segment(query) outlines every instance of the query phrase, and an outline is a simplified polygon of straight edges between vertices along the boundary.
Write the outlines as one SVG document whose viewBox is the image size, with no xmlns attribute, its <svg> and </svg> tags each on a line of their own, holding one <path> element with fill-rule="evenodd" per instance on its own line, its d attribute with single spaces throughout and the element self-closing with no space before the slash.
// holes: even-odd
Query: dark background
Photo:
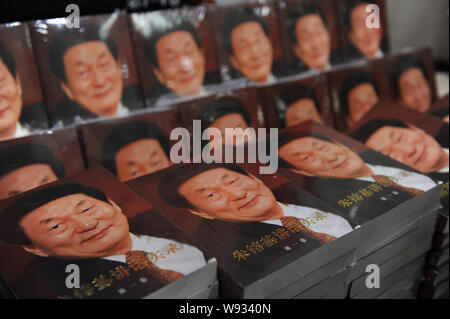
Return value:
<svg viewBox="0 0 450 319">
<path fill-rule="evenodd" d="M 23 0 L 16 0 L 12 1 L 0 1 L 0 23 L 19 21 L 23 21 L 61 17 L 69 15 L 65 11 L 66 6 L 70 4 L 75 4 L 80 6 L 80 16 L 88 15 L 110 13 L 117 9 L 123 9 L 129 12 L 135 12 L 161 9 L 175 7 L 166 0 L 76 0 L 41 0 L 37 1 Z M 179 4 L 176 6 L 195 5 L 208 1 L 194 0 L 171 0 L 170 2 Z"/>
</svg>

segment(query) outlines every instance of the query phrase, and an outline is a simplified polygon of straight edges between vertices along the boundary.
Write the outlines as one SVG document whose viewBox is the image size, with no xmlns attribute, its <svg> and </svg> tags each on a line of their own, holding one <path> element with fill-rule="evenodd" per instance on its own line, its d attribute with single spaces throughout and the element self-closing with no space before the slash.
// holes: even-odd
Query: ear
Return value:
<svg viewBox="0 0 450 319">
<path fill-rule="evenodd" d="M 356 40 L 354 35 L 352 31 L 353 30 L 349 30 L 348 36 L 351 43 L 354 44 L 355 44 L 356 41 L 354 40 Z"/>
<path fill-rule="evenodd" d="M 153 71 L 155 75 L 159 82 L 165 85 L 166 85 L 166 81 L 164 76 L 160 70 L 158 68 L 154 67 L 153 66 Z"/>
<path fill-rule="evenodd" d="M 188 209 L 189 212 L 195 215 L 199 216 L 203 218 L 212 220 L 214 219 L 216 219 L 211 216 L 199 210 Z"/>
<path fill-rule="evenodd" d="M 346 122 L 349 127 L 353 125 L 354 124 L 353 121 L 350 116 L 347 116 L 346 118 Z"/>
<path fill-rule="evenodd" d="M 229 55 L 228 57 L 230 62 L 234 69 L 239 70 L 239 63 L 236 58 L 232 55 Z"/>
<path fill-rule="evenodd" d="M 73 92 L 69 86 L 65 83 L 62 81 L 61 80 L 60 85 L 62 89 L 68 98 L 69 97 L 71 100 L 75 100 Z"/>
<path fill-rule="evenodd" d="M 19 95 L 22 96 L 22 88 L 20 78 L 21 77 L 17 74 L 16 78 L 16 82 L 18 90 Z"/>
<path fill-rule="evenodd" d="M 297 57 L 301 59 L 301 52 L 300 48 L 297 43 L 292 46 L 294 52 Z"/>
<path fill-rule="evenodd" d="M 31 253 L 38 256 L 44 257 L 48 257 L 49 255 L 44 252 L 40 249 L 34 246 L 28 245 L 22 245 L 23 249 L 30 253 Z"/>
<path fill-rule="evenodd" d="M 121 212 L 122 212 L 122 209 L 114 202 L 108 197 L 107 196 L 108 201 L 110 204 L 111 205 L 116 209 Z"/>
<path fill-rule="evenodd" d="M 256 181 L 261 184 L 264 184 L 261 180 L 252 174 L 247 172 L 250 177 Z"/>
<path fill-rule="evenodd" d="M 423 130 L 416 126 L 412 125 L 408 123 L 405 124 L 409 127 L 407 128 L 409 128 L 416 132 L 417 132 L 421 133 L 426 134 Z"/>
<path fill-rule="evenodd" d="M 312 174 L 303 170 L 296 169 L 294 168 L 289 169 L 296 174 L 301 175 L 302 175 L 310 177 L 314 177 L 315 175 Z"/>
</svg>

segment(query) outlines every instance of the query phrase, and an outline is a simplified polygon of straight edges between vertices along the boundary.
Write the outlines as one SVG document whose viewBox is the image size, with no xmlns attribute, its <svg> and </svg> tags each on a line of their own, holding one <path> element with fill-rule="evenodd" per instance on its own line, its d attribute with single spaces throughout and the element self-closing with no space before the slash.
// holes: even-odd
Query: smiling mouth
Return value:
<svg viewBox="0 0 450 319">
<path fill-rule="evenodd" d="M 101 93 L 95 94 L 95 96 L 97 99 L 101 99 L 106 97 L 107 96 L 111 93 L 112 89 L 109 89 Z"/>
<path fill-rule="evenodd" d="M 92 236 L 82 242 L 84 244 L 93 240 L 97 240 L 105 236 L 110 228 L 112 226 L 110 225 L 109 225 L 99 232 Z"/>
<path fill-rule="evenodd" d="M 249 201 L 240 207 L 238 208 L 240 209 L 247 208 L 252 206 L 257 202 L 259 195 L 257 195 L 254 197 Z"/>
<path fill-rule="evenodd" d="M 347 158 L 333 168 L 334 169 L 340 168 L 346 165 L 348 161 L 348 158 Z"/>
<path fill-rule="evenodd" d="M 415 164 L 416 164 L 422 161 L 426 158 L 427 154 L 427 146 L 425 146 L 422 151 L 422 152 L 418 158 L 415 162 Z"/>
<path fill-rule="evenodd" d="M 6 114 L 6 113 L 9 109 L 9 107 L 4 108 L 6 109 L 0 110 L 0 117 L 1 117 Z"/>
</svg>

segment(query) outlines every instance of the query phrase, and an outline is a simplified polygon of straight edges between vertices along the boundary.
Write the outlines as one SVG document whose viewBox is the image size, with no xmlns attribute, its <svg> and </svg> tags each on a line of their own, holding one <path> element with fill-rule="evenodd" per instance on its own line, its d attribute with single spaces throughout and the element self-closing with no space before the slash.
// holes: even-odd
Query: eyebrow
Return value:
<svg viewBox="0 0 450 319">
<path fill-rule="evenodd" d="M 85 200 L 82 200 L 78 202 L 75 207 L 79 207 L 83 205 L 85 202 Z"/>
<path fill-rule="evenodd" d="M 164 50 L 166 54 L 174 54 L 174 52 L 171 48 L 167 48 Z"/>
<path fill-rule="evenodd" d="M 52 218 L 48 218 L 43 220 L 40 222 L 40 225 L 46 225 L 54 219 Z"/>
<path fill-rule="evenodd" d="M 197 189 L 196 192 L 198 193 L 202 193 L 207 189 L 205 188 L 200 188 L 202 189 Z"/>
</svg>

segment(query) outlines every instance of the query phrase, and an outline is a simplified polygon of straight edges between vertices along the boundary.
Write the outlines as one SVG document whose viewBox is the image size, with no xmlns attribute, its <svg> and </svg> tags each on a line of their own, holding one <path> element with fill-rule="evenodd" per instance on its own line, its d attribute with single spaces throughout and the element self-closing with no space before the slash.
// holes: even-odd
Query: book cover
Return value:
<svg viewBox="0 0 450 319">
<path fill-rule="evenodd" d="M 85 169 L 82 154 L 75 129 L 70 128 L 58 130 L 53 132 L 31 136 L 0 142 L 0 199 L 4 199 L 57 180 L 63 177 L 78 173 Z"/>
<path fill-rule="evenodd" d="M 9 24 L 0 25 L 0 67 L 1 89 L 0 98 L 2 102 L 0 108 L 0 140 L 23 137 L 48 128 L 48 120 L 35 59 L 33 53 L 33 48 L 31 44 L 29 30 L 26 23 L 17 22 Z"/>
<path fill-rule="evenodd" d="M 209 12 L 205 6 L 140 13 L 134 13 L 129 16 L 130 27 L 141 78 L 141 86 L 145 96 L 146 107 L 156 107 L 173 103 L 182 100 L 189 100 L 210 94 L 217 91 L 222 82 L 214 39 L 214 35 L 208 21 Z"/>
<path fill-rule="evenodd" d="M 16 297 L 21 298 L 142 298 L 174 285 L 193 274 L 197 274 L 205 268 L 209 258 L 189 241 L 183 233 L 156 211 L 144 200 L 102 168 L 97 168 L 70 177 L 0 202 L 1 229 L 0 234 L 0 274 Z M 204 282 L 204 289 L 211 283 Z"/>
<path fill-rule="evenodd" d="M 70 28 L 66 24 L 66 18 L 60 19 L 37 20 L 29 23 L 31 37 L 35 50 L 35 56 L 37 61 L 49 118 L 52 126 L 59 125 L 69 125 L 93 119 L 127 115 L 133 110 L 143 108 L 143 103 L 133 50 L 128 30 L 127 17 L 122 13 L 116 12 L 108 15 L 85 16 L 80 17 L 80 28 Z"/>
</svg>

